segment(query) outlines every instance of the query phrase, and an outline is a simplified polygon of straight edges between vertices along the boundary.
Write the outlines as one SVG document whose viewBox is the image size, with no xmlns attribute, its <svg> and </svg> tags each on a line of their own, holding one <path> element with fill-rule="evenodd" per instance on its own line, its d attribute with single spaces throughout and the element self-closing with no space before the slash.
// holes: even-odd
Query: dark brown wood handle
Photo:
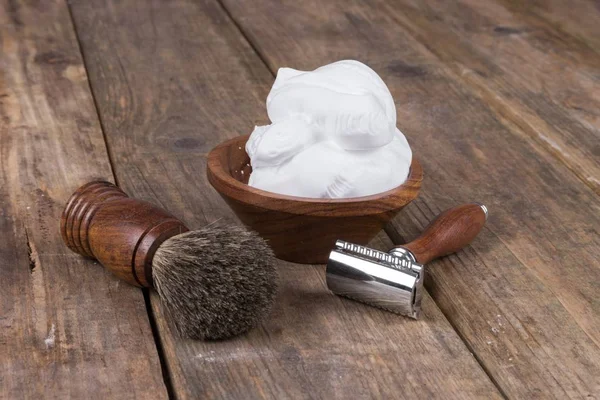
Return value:
<svg viewBox="0 0 600 400">
<path fill-rule="evenodd" d="M 64 242 L 72 250 L 84 256 L 95 258 L 106 268 L 122 279 L 136 286 L 152 287 L 152 276 L 151 271 L 152 259 L 157 248 L 167 239 L 189 230 L 184 224 L 166 211 L 150 203 L 129 197 L 120 189 L 110 182 L 96 181 L 82 186 L 71 196 L 62 214 L 60 228 Z"/>
<path fill-rule="evenodd" d="M 457 206 L 445 211 L 429 224 L 423 233 L 416 239 L 406 245 L 398 246 L 409 250 L 413 253 L 418 263 L 425 264 L 439 257 L 453 253 L 470 244 L 482 229 L 487 219 L 487 207 L 476 203 Z"/>
</svg>

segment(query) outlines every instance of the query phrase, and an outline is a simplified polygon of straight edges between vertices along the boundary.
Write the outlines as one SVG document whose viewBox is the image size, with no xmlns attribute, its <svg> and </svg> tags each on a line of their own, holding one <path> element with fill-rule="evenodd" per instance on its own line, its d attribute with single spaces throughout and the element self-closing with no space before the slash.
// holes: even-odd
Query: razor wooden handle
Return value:
<svg viewBox="0 0 600 400">
<path fill-rule="evenodd" d="M 487 219 L 487 208 L 481 204 L 473 203 L 458 206 L 445 211 L 429 224 L 422 234 L 418 238 L 407 244 L 398 247 L 405 248 L 412 252 L 416 259 L 421 264 L 425 264 L 439 257 L 447 255 L 455 252 L 470 244 L 482 229 Z"/>
<path fill-rule="evenodd" d="M 95 258 L 105 267 L 120 278 L 135 286 L 152 287 L 152 259 L 157 248 L 167 239 L 188 230 L 184 224 L 166 211 L 150 203 L 129 197 L 121 189 L 109 182 L 95 181 L 82 186 L 71 196 L 63 212 L 60 227 L 63 240 L 70 249 L 84 256 Z"/>
</svg>

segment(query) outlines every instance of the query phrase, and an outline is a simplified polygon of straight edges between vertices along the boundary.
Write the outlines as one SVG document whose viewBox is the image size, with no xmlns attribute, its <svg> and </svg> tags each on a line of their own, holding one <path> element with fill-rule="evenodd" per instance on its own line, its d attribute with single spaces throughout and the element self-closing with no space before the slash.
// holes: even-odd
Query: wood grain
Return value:
<svg viewBox="0 0 600 400">
<path fill-rule="evenodd" d="M 377 4 L 403 26 L 412 37 L 422 43 L 463 81 L 472 87 L 475 94 L 500 116 L 510 120 L 520 127 L 517 131 L 530 137 L 564 163 L 588 185 L 600 195 L 600 55 L 587 44 L 564 32 L 556 30 L 556 25 L 532 16 L 527 10 L 536 7 L 528 2 L 464 0 L 453 2 L 438 0 L 424 2 L 417 0 L 388 1 L 378 0 Z M 584 10 L 580 7 L 583 20 L 595 14 L 596 20 L 600 19 L 600 8 L 584 15 Z M 571 7 L 571 2 L 564 2 L 563 8 Z M 592 39 L 596 32 L 590 31 L 587 35 Z"/>
<path fill-rule="evenodd" d="M 207 161 L 207 172 L 209 182 L 227 203 L 243 223 L 266 239 L 277 257 L 283 260 L 306 264 L 323 264 L 327 262 L 329 255 L 338 239 L 361 245 L 365 245 L 373 239 L 396 214 L 418 195 L 423 175 L 421 167 L 417 160 L 413 158 L 408 177 L 402 185 L 382 193 L 351 199 L 310 199 L 267 192 L 247 185 L 252 170 L 249 157 L 244 150 L 249 134 L 231 139 L 219 145 L 209 153 Z"/>
<path fill-rule="evenodd" d="M 510 10 L 529 21 L 536 23 L 549 22 L 559 36 L 569 35 L 573 36 L 584 44 L 598 52 L 600 51 L 600 26 L 598 23 L 600 16 L 600 7 L 597 0 L 573 0 L 569 1 L 557 0 L 534 0 L 528 1 L 502 0 L 501 2 Z"/>
<path fill-rule="evenodd" d="M 71 252 L 63 243 L 58 232 L 58 223 L 63 204 L 76 187 L 93 178 L 112 178 L 105 146 L 67 7 L 63 1 L 39 2 L 0 1 L 0 283 L 0 399 L 130 398 L 161 399 L 167 397 L 158 358 L 141 291 L 117 281 L 96 265 Z"/>
<path fill-rule="evenodd" d="M 120 184 L 129 194 L 161 204 L 192 228 L 223 218 L 230 220 L 232 213 L 206 179 L 206 152 L 222 141 L 250 131 L 255 121 L 265 121 L 264 101 L 274 78 L 216 1 L 183 1 L 177 2 L 130 1 L 72 2 L 72 11 Z M 155 315 L 174 393 L 177 398 L 294 398 L 452 398 L 466 397 L 499 398 L 499 393 L 429 297 L 425 298 L 425 317 L 417 322 L 333 296 L 326 291 L 324 267 L 302 266 L 280 262 L 281 290 L 271 318 L 247 336 L 224 342 L 192 342 L 177 338 L 165 318 L 157 296 L 152 295 L 152 309 Z"/>
<path fill-rule="evenodd" d="M 442 61 L 398 22 L 391 7 L 381 8 L 380 3 L 351 1 L 286 1 L 278 3 L 256 0 L 250 8 L 244 0 L 225 0 L 225 6 L 272 70 L 286 66 L 307 70 L 343 58 L 359 58 L 380 73 L 394 95 L 398 111 L 398 123 L 423 166 L 426 178 L 420 197 L 407 206 L 388 230 L 396 243 L 404 243 L 416 236 L 431 219 L 442 210 L 461 202 L 480 201 L 490 208 L 490 217 L 482 233 L 469 249 L 431 264 L 427 288 L 497 384 L 509 398 L 556 398 L 596 396 L 600 394 L 600 308 L 598 299 L 600 276 L 599 251 L 600 202 L 597 195 L 577 178 L 540 143 L 486 103 L 486 99 L 456 76 L 455 68 Z"/>
</svg>

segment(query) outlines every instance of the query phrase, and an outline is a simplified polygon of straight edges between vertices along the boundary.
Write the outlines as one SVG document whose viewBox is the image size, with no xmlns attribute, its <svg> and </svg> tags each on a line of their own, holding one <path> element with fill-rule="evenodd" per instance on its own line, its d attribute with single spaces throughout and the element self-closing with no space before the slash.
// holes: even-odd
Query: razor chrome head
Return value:
<svg viewBox="0 0 600 400">
<path fill-rule="evenodd" d="M 399 314 L 408 316 L 416 319 L 419 315 L 421 302 L 424 270 L 423 265 L 417 263 L 413 255 L 407 250 L 397 248 L 388 253 L 338 240 L 328 260 L 326 274 L 327 286 L 335 294 L 346 297 Z"/>
</svg>

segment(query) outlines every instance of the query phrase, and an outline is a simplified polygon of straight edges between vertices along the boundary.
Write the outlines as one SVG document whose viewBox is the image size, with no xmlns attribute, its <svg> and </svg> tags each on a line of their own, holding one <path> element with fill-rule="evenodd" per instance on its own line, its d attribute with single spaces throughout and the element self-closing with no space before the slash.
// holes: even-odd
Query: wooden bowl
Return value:
<svg viewBox="0 0 600 400">
<path fill-rule="evenodd" d="M 423 175 L 420 164 L 413 158 L 407 181 L 394 189 L 374 195 L 345 199 L 316 199 L 283 195 L 265 191 L 247 185 L 251 171 L 250 160 L 244 148 L 249 136 L 238 137 L 227 141 L 214 148 L 208 155 L 208 180 L 228 204 L 243 223 L 266 239 L 278 258 L 298 263 L 325 264 L 337 239 L 364 245 L 374 238 L 389 220 L 418 195 Z"/>
</svg>

